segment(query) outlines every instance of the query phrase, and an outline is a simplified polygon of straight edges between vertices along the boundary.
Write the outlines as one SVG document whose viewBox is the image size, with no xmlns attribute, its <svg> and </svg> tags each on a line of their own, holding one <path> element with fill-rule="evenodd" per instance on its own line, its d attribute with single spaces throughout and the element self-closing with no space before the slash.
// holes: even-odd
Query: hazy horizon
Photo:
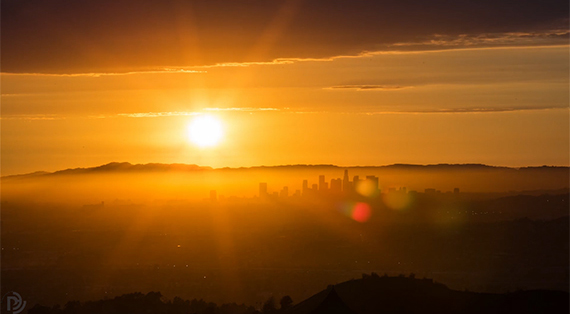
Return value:
<svg viewBox="0 0 570 314">
<path fill-rule="evenodd" d="M 40 173 L 56 173 L 69 170 L 90 169 L 94 169 L 115 164 L 128 164 L 134 166 L 151 166 L 155 165 L 164 166 L 194 166 L 208 170 L 238 169 L 265 168 L 296 167 L 296 166 L 307 167 L 323 167 L 352 168 L 376 168 L 398 166 L 426 167 L 435 166 L 480 166 L 496 168 L 508 168 L 512 169 L 535 168 L 545 167 L 558 168 L 570 168 L 570 165 L 541 164 L 533 165 L 521 165 L 517 166 L 507 165 L 497 165 L 472 162 L 462 163 L 446 163 L 446 162 L 422 164 L 416 163 L 395 163 L 376 165 L 341 165 L 329 163 L 316 164 L 302 163 L 295 164 L 253 165 L 230 167 L 229 166 L 215 167 L 190 163 L 164 163 L 156 162 L 134 163 L 127 161 L 112 161 L 97 165 L 87 165 L 70 168 L 53 169 L 49 170 L 42 169 L 29 172 L 5 174 L 2 174 L 1 177 L 19 176 Z"/>
<path fill-rule="evenodd" d="M 279 193 L 287 186 L 289 196 L 306 194 L 302 185 L 306 179 L 308 187 L 318 183 L 320 188 L 324 181 L 331 189 L 335 179 L 351 182 L 356 176 L 364 180 L 369 176 L 376 176 L 378 189 L 385 195 L 390 191 L 404 189 L 408 191 L 423 192 L 427 189 L 439 190 L 443 193 L 448 193 L 458 189 L 465 193 L 511 193 L 515 191 L 555 191 L 559 193 L 569 187 L 570 167 L 543 167 L 511 168 L 480 165 L 451 165 L 447 164 L 431 165 L 393 165 L 373 167 L 342 167 L 331 165 L 300 165 L 236 168 L 212 168 L 181 164 L 146 164 L 110 163 L 96 167 L 67 169 L 54 172 L 38 172 L 25 175 L 2 176 L 2 197 L 4 201 L 21 202 L 33 196 L 34 202 L 48 202 L 78 204 L 93 204 L 127 199 L 135 203 L 139 202 L 146 203 L 158 200 L 199 200 L 209 198 L 210 191 L 216 191 L 217 195 L 228 197 L 260 197 L 259 187 L 261 183 L 265 184 L 270 194 Z"/>
</svg>

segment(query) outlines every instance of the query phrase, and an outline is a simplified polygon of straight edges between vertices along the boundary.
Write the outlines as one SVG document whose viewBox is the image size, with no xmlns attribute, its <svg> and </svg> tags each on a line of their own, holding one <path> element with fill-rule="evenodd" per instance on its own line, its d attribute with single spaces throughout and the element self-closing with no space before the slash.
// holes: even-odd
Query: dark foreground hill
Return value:
<svg viewBox="0 0 570 314">
<path fill-rule="evenodd" d="M 441 284 L 435 283 L 430 279 L 415 279 L 412 275 L 408 277 L 381 277 L 373 273 L 372 275 L 363 275 L 362 279 L 348 281 L 329 287 L 290 309 L 286 314 L 354 313 L 364 314 L 381 313 L 389 313 L 393 314 L 402 313 L 435 313 L 439 314 L 452 313 L 518 313 L 569 313 L 569 296 L 568 292 L 542 290 L 524 291 L 502 294 L 480 293 L 452 290 Z"/>
<path fill-rule="evenodd" d="M 380 276 L 372 272 L 372 275 L 363 275 L 362 279 L 348 281 L 329 287 L 292 307 L 284 309 L 276 309 L 269 300 L 260 311 L 244 305 L 230 304 L 217 305 L 199 300 L 188 301 L 177 297 L 171 301 L 165 300 L 159 292 L 151 292 L 145 295 L 140 293 L 127 294 L 115 298 L 97 301 L 81 302 L 72 301 L 63 306 L 48 307 L 37 305 L 29 310 L 28 314 L 56 314 L 96 313 L 103 314 L 127 313 L 216 314 L 253 314 L 257 313 L 290 314 L 327 314 L 418 313 L 426 314 L 433 313 L 441 314 L 452 313 L 515 313 L 519 314 L 542 313 L 568 313 L 570 297 L 568 292 L 539 290 L 529 291 L 520 291 L 503 294 L 480 293 L 452 290 L 441 284 L 435 283 L 430 279 L 415 279 L 413 275 L 396 277 Z"/>
</svg>

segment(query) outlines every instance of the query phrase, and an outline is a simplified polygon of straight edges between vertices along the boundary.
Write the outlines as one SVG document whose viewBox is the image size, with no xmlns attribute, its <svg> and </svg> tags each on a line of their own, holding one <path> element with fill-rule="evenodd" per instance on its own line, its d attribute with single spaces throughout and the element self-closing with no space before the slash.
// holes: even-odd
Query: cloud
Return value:
<svg viewBox="0 0 570 314">
<path fill-rule="evenodd" d="M 450 46 L 511 44 L 509 39 L 527 45 L 561 43 L 568 43 L 567 36 L 549 31 L 568 28 L 569 4 L 567 0 L 520 0 L 515 3 L 505 0 L 432 0 L 371 1 L 367 0 L 271 0 L 235 1 L 231 0 L 189 1 L 168 0 L 82 1 L 54 0 L 5 0 L 1 2 L 2 34 L 2 71 L 10 73 L 77 74 L 82 73 L 125 73 L 165 68 L 184 68 L 203 66 L 238 66 L 308 59 L 324 59 L 336 56 L 356 56 L 365 51 L 380 51 L 388 49 L 424 49 L 429 45 L 443 47 Z M 511 34 L 506 37 L 495 39 L 483 34 Z M 434 34 L 442 37 L 428 44 L 424 43 Z M 465 36 L 457 42 L 452 39 Z"/>
<path fill-rule="evenodd" d="M 476 107 L 454 108 L 448 108 L 432 109 L 420 110 L 416 109 L 412 110 L 404 110 L 398 111 L 394 110 L 384 111 L 360 112 L 359 114 L 371 115 L 390 114 L 451 114 L 474 113 L 496 113 L 507 112 L 526 111 L 549 110 L 559 110 L 563 109 L 567 110 L 570 109 L 568 106 L 521 106 L 519 107 Z"/>
<path fill-rule="evenodd" d="M 149 118 L 164 117 L 187 116 L 192 116 L 204 114 L 201 112 L 186 112 L 176 111 L 174 112 L 153 112 L 131 113 L 121 113 L 117 115 L 121 117 L 140 118 Z M 205 108 L 201 111 L 223 111 L 244 112 L 267 111 L 278 111 L 281 109 L 275 108 L 260 108 L 238 107 L 234 107 L 230 108 Z"/>
<path fill-rule="evenodd" d="M 198 112 L 146 112 L 142 113 L 121 113 L 117 115 L 121 117 L 142 118 L 148 118 L 163 117 L 184 116 L 189 116 L 200 115 L 200 113 Z"/>
<path fill-rule="evenodd" d="M 119 117 L 138 118 L 148 118 L 165 117 L 188 116 L 193 116 L 203 114 L 199 112 L 185 112 L 175 111 L 173 112 L 149 112 L 127 113 L 110 114 L 90 115 L 71 115 L 49 114 L 35 114 L 23 115 L 19 114 L 11 115 L 3 115 L 0 119 L 35 120 L 55 120 L 71 118 L 81 118 L 94 119 L 115 118 Z"/>
<path fill-rule="evenodd" d="M 325 88 L 325 89 L 340 90 L 353 89 L 351 90 L 366 91 L 370 90 L 383 91 L 391 91 L 400 90 L 408 88 L 412 88 L 414 86 L 409 86 L 387 85 L 339 85 L 337 86 L 333 86 Z"/>
<path fill-rule="evenodd" d="M 143 70 L 139 71 L 117 72 L 113 73 L 113 72 L 84 73 L 10 73 L 4 72 L 0 73 L 2 75 L 7 75 L 24 76 L 28 75 L 35 76 L 43 76 L 66 77 L 92 77 L 115 76 L 135 75 L 140 74 L 185 74 L 208 73 L 204 70 L 178 69 L 163 68 L 159 70 Z"/>
<path fill-rule="evenodd" d="M 33 95 L 34 94 L 17 93 L 3 93 L 2 92 L 1 97 L 17 97 Z"/>
<path fill-rule="evenodd" d="M 264 111 L 279 111 L 282 109 L 274 108 L 260 108 L 242 107 L 235 107 L 231 108 L 206 108 L 202 110 L 207 111 L 243 111 L 247 112 Z"/>
<path fill-rule="evenodd" d="M 563 30 L 552 30 L 541 32 L 517 32 L 503 33 L 467 34 L 453 35 L 437 34 L 424 39 L 417 41 L 395 43 L 387 46 L 384 50 L 390 51 L 399 49 L 416 51 L 427 50 L 473 48 L 482 48 L 480 49 L 495 47 L 546 47 L 560 45 L 568 45 L 568 40 L 570 31 L 565 29 Z"/>
<path fill-rule="evenodd" d="M 474 113 L 492 113 L 522 111 L 551 110 L 569 109 L 568 106 L 532 106 L 506 107 L 471 107 L 428 109 L 412 109 L 390 110 L 368 111 L 348 111 L 350 112 L 325 110 L 321 111 L 285 108 L 281 109 L 277 108 L 249 108 L 245 107 L 225 108 L 206 108 L 202 111 L 220 111 L 243 112 L 278 112 L 290 114 L 311 114 L 320 113 L 347 114 L 368 115 L 391 114 L 440 114 L 444 113 L 449 114 Z M 149 112 L 145 113 L 123 113 L 116 115 L 121 117 L 142 118 L 168 117 L 179 116 L 193 116 L 203 114 L 200 112 Z"/>
<path fill-rule="evenodd" d="M 1 115 L 0 120 L 56 120 L 65 119 L 65 117 L 59 115 L 51 114 L 32 114 L 28 115 Z"/>
<path fill-rule="evenodd" d="M 208 108 L 202 110 L 204 111 L 258 112 L 269 112 L 291 114 L 321 114 L 325 113 L 332 114 L 363 115 L 407 114 L 452 114 L 495 113 L 525 111 L 552 110 L 570 110 L 569 106 L 531 106 L 509 107 L 463 107 L 457 108 L 423 109 L 380 110 L 376 111 L 337 111 L 325 110 L 317 111 L 310 109 L 297 109 L 285 108 L 281 109 L 275 108 Z M 74 118 L 91 119 L 101 119 L 122 117 L 133 118 L 153 118 L 202 115 L 202 112 L 140 112 L 138 113 L 128 113 L 92 115 L 81 116 L 75 115 L 45 114 L 13 115 L 1 115 L 0 120 L 27 120 L 31 121 L 42 120 L 58 120 Z"/>
</svg>

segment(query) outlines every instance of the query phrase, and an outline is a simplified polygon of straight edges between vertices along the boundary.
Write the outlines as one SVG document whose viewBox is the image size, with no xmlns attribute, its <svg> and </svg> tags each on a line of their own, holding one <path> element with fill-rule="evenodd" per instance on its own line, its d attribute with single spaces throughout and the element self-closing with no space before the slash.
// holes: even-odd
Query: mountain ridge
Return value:
<svg viewBox="0 0 570 314">
<path fill-rule="evenodd" d="M 501 166 L 497 166 L 475 163 L 455 164 L 449 163 L 427 164 L 412 164 L 398 163 L 386 165 L 374 166 L 342 166 L 331 164 L 297 164 L 265 166 L 266 165 L 247 167 L 227 167 L 215 168 L 207 166 L 201 166 L 194 164 L 173 163 L 171 164 L 157 163 L 135 164 L 128 162 L 111 162 L 97 166 L 62 169 L 53 172 L 39 171 L 28 173 L 4 176 L 0 177 L 2 179 L 20 179 L 44 176 L 71 175 L 98 173 L 123 172 L 179 172 L 202 171 L 228 171 L 261 170 L 318 169 L 328 168 L 333 169 L 370 169 L 419 170 L 455 170 L 459 169 L 464 170 L 495 170 L 518 171 L 546 169 L 570 169 L 570 167 L 564 166 L 550 166 L 546 165 L 540 166 L 513 167 Z"/>
</svg>

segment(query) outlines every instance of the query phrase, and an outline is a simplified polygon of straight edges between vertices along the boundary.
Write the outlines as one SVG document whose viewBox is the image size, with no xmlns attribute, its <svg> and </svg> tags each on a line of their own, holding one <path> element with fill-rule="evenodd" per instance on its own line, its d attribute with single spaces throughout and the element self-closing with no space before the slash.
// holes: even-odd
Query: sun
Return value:
<svg viewBox="0 0 570 314">
<path fill-rule="evenodd" d="M 217 145 L 223 137 L 223 129 L 221 121 L 215 117 L 207 115 L 202 115 L 193 119 L 188 126 L 188 136 L 189 140 L 195 144 L 200 147 L 209 147 Z"/>
</svg>

